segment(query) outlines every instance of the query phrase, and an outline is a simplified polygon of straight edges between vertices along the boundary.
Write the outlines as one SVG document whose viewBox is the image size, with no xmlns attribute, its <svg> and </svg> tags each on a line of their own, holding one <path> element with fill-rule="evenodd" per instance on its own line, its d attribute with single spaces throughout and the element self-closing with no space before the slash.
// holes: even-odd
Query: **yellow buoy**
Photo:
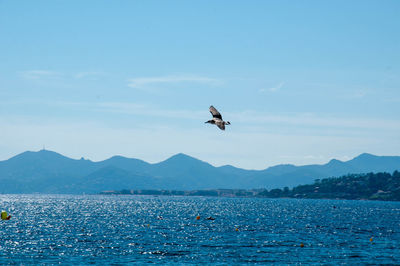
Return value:
<svg viewBox="0 0 400 266">
<path fill-rule="evenodd" d="M 373 237 L 371 237 L 370 240 L 371 243 L 373 241 Z"/>
<path fill-rule="evenodd" d="M 1 214 L 1 219 L 4 220 L 9 220 L 11 217 L 11 215 L 7 215 L 9 214 L 5 211 L 2 211 Z"/>
<path fill-rule="evenodd" d="M 236 228 L 235 231 L 239 231 L 239 228 Z"/>
</svg>

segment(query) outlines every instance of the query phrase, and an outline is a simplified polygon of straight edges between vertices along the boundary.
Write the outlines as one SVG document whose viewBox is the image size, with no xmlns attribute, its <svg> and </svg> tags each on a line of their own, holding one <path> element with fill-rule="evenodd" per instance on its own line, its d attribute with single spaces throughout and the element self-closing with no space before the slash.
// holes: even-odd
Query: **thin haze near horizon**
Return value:
<svg viewBox="0 0 400 266">
<path fill-rule="evenodd" d="M 96 161 L 119 155 L 157 163 L 177 153 L 184 153 L 218 166 L 227 164 L 249 169 L 263 169 L 269 166 L 283 163 L 302 164 L 324 163 L 333 158 L 346 160 L 365 152 L 381 155 L 400 155 L 400 33 L 400 1 L 200 1 L 0 1 L 0 161 L 25 151 L 45 148 L 73 158 L 83 157 Z M 213 104 L 231 124 L 224 132 L 204 122 L 212 118 L 207 108 Z"/>
</svg>

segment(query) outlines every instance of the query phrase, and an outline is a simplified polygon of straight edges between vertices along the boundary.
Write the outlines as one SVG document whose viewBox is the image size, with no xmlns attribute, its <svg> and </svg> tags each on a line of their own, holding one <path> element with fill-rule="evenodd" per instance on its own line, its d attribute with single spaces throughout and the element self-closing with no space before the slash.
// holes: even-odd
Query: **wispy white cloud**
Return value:
<svg viewBox="0 0 400 266">
<path fill-rule="evenodd" d="M 262 93 L 270 91 L 268 92 L 275 92 L 279 90 L 284 86 L 285 82 L 281 82 L 276 86 L 268 88 L 262 88 L 258 91 Z"/>
<path fill-rule="evenodd" d="M 327 129 L 338 128 L 346 129 L 375 130 L 388 130 L 392 131 L 395 130 L 400 131 L 400 120 L 392 119 L 369 118 L 363 117 L 347 117 L 312 114 L 304 113 L 282 114 L 274 114 L 262 113 L 254 111 L 242 111 L 244 112 L 231 113 L 227 113 L 226 116 L 229 115 L 231 120 L 243 123 L 255 125 L 280 125 L 282 126 L 287 125 L 296 127 L 296 129 L 303 128 L 319 127 Z"/>
<path fill-rule="evenodd" d="M 51 107 L 53 111 L 58 108 L 76 110 L 87 112 L 98 112 L 114 114 L 136 115 L 146 117 L 152 117 L 176 119 L 191 119 L 195 120 L 208 119 L 210 114 L 209 115 L 208 109 L 200 110 L 192 110 L 164 108 L 151 104 L 128 102 L 102 102 L 68 101 L 49 101 L 37 99 L 22 99 L 24 100 L 4 101 L 0 101 L 0 105 L 9 106 L 42 106 L 42 107 L 46 106 Z"/>
<path fill-rule="evenodd" d="M 86 72 L 80 72 L 75 74 L 74 77 L 77 79 L 96 79 L 100 76 L 105 74 L 102 72 L 92 71 L 88 71 Z"/>
<path fill-rule="evenodd" d="M 46 79 L 53 78 L 57 78 L 61 76 L 62 75 L 58 72 L 51 71 L 45 70 L 27 70 L 29 71 L 24 71 L 20 72 L 20 74 L 24 79 L 39 80 L 37 79 L 48 78 Z"/>
<path fill-rule="evenodd" d="M 120 102 L 99 102 L 95 103 L 89 102 L 61 102 L 59 103 L 52 103 L 56 105 L 73 106 L 87 109 L 98 112 L 104 112 L 120 114 L 138 115 L 142 116 L 153 117 L 165 118 L 178 119 L 202 119 L 206 116 L 208 112 L 207 110 L 201 111 L 185 110 L 167 109 L 156 106 L 149 104 L 138 103 Z"/>
<path fill-rule="evenodd" d="M 364 90 L 358 90 L 354 92 L 353 95 L 350 96 L 350 98 L 360 99 L 365 97 L 367 94 L 368 93 Z"/>
<path fill-rule="evenodd" d="M 75 73 L 64 73 L 56 71 L 44 70 L 26 70 L 28 71 L 23 71 L 19 72 L 20 76 L 24 79 L 32 80 L 49 79 L 58 79 L 62 78 L 67 79 L 96 79 L 100 76 L 105 74 L 103 72 L 91 71 L 86 71 Z"/>
<path fill-rule="evenodd" d="M 157 84 L 163 84 L 180 83 L 185 82 L 198 83 L 202 83 L 214 85 L 219 83 L 221 81 L 220 80 L 212 78 L 202 76 L 192 75 L 167 75 L 169 76 L 147 77 L 132 78 L 128 80 L 128 86 L 132 88 L 142 88 L 148 85 Z"/>
<path fill-rule="evenodd" d="M 353 131 L 356 132 L 379 131 L 396 132 L 400 131 L 400 119 L 388 119 L 365 117 L 358 117 L 340 116 L 309 113 L 286 113 L 282 114 L 261 112 L 253 110 L 234 112 L 225 111 L 222 116 L 242 131 L 250 129 L 265 131 L 263 130 L 273 127 L 277 129 L 287 128 L 291 128 L 297 132 L 303 130 L 309 130 L 329 132 L 334 135 L 338 131 L 348 134 Z M 174 119 L 199 120 L 208 119 L 210 115 L 207 109 L 199 110 L 164 108 L 157 105 L 145 103 L 125 102 L 90 102 L 58 101 L 44 101 L 36 99 L 37 100 L 26 100 L 0 103 L 3 105 L 49 105 L 53 108 L 60 108 L 75 109 L 86 112 L 100 112 L 114 114 L 124 114 L 167 119 Z"/>
</svg>

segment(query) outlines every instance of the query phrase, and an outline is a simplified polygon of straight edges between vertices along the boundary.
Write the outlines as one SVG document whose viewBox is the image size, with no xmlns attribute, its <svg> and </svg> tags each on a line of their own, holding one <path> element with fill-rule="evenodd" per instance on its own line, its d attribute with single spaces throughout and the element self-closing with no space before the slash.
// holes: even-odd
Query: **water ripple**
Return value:
<svg viewBox="0 0 400 266">
<path fill-rule="evenodd" d="M 340 264 L 400 264 L 400 254 L 397 249 L 400 245 L 400 203 L 390 202 L 315 200 L 215 198 L 191 197 L 111 196 L 90 195 L 86 196 L 60 195 L 0 195 L 1 208 L 13 215 L 10 221 L 0 221 L 0 261 L 4 264 L 87 264 L 92 263 L 103 264 L 149 263 L 172 264 L 200 264 L 204 263 L 223 264 L 313 264 L 317 263 Z M 207 220 L 211 216 L 216 220 Z"/>
</svg>

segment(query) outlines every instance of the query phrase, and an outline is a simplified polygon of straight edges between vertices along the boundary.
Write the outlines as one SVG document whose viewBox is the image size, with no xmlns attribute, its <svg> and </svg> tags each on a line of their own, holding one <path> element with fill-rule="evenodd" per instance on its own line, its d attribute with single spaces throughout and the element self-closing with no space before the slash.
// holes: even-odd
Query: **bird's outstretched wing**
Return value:
<svg viewBox="0 0 400 266">
<path fill-rule="evenodd" d="M 225 130 L 225 125 L 223 121 L 219 121 L 215 124 L 222 130 Z"/>
<path fill-rule="evenodd" d="M 217 110 L 215 107 L 211 106 L 210 107 L 209 109 L 211 113 L 214 118 L 218 118 L 222 120 L 222 116 L 221 115 Z"/>
</svg>

